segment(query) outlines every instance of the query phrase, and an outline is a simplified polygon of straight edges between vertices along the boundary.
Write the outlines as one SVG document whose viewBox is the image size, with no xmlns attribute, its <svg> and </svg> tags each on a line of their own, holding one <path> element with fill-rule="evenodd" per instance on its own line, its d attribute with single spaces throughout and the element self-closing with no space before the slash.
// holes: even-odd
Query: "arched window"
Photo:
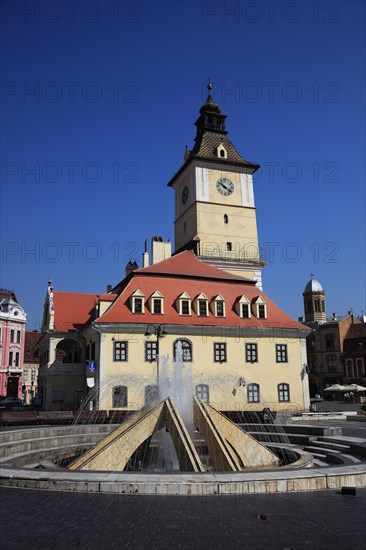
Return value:
<svg viewBox="0 0 366 550">
<path fill-rule="evenodd" d="M 186 339 L 179 339 L 174 342 L 173 347 L 173 353 L 174 361 L 178 360 L 180 359 L 180 355 L 181 353 L 181 358 L 183 362 L 192 362 L 192 343 L 190 340 Z"/>
<path fill-rule="evenodd" d="M 158 389 L 157 385 L 149 385 L 145 387 L 145 406 L 146 406 L 155 401 L 158 397 Z"/>
<path fill-rule="evenodd" d="M 335 348 L 335 338 L 334 334 L 331 333 L 327 334 L 326 334 L 324 338 L 327 351 L 336 349 Z"/>
<path fill-rule="evenodd" d="M 228 224 L 228 219 L 229 219 L 227 214 L 224 214 L 224 223 L 227 224 Z"/>
<path fill-rule="evenodd" d="M 357 358 L 356 360 L 357 376 L 360 377 L 364 377 L 365 372 L 364 369 L 364 365 L 363 358 Z"/>
<path fill-rule="evenodd" d="M 122 407 L 127 407 L 128 399 L 128 390 L 127 386 L 114 386 L 112 390 L 112 404 L 113 408 Z"/>
<path fill-rule="evenodd" d="M 346 377 L 349 378 L 353 378 L 354 376 L 353 363 L 353 359 L 347 359 L 346 362 Z"/>
<path fill-rule="evenodd" d="M 221 157 L 225 157 L 225 152 L 222 148 L 220 151 L 220 155 Z"/>
<path fill-rule="evenodd" d="M 196 396 L 199 401 L 207 402 L 208 404 L 209 400 L 209 385 L 205 384 L 200 384 L 196 386 Z"/>
<path fill-rule="evenodd" d="M 281 383 L 280 385 L 279 383 L 277 387 L 278 391 L 278 401 L 281 402 L 289 402 L 290 400 L 290 393 L 289 384 L 285 383 Z"/>
<path fill-rule="evenodd" d="M 247 397 L 248 403 L 256 403 L 260 402 L 260 388 L 259 384 L 249 384 L 247 387 Z"/>
</svg>

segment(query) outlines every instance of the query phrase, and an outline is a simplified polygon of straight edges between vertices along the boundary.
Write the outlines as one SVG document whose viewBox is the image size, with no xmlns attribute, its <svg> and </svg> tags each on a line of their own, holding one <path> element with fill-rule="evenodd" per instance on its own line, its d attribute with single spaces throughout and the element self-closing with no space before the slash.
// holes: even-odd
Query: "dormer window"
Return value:
<svg viewBox="0 0 366 550">
<path fill-rule="evenodd" d="M 164 306 L 163 295 L 157 290 L 150 296 L 149 301 L 149 306 L 151 313 L 156 314 L 164 314 Z"/>
<path fill-rule="evenodd" d="M 225 302 L 224 298 L 220 295 L 219 295 L 213 300 L 212 305 L 212 310 L 216 318 L 217 317 L 225 317 Z"/>
<path fill-rule="evenodd" d="M 252 309 L 255 316 L 260 319 L 266 319 L 267 317 L 267 305 L 263 298 L 260 295 L 259 297 L 255 299 L 252 305 Z"/>
<path fill-rule="evenodd" d="M 199 294 L 201 295 L 198 295 L 194 302 L 195 311 L 198 316 L 208 316 L 208 300 L 207 296 L 203 293 Z"/>
<path fill-rule="evenodd" d="M 155 314 L 161 314 L 162 312 L 162 300 L 159 298 L 154 298 L 153 301 L 153 306 L 152 311 Z"/>
<path fill-rule="evenodd" d="M 227 151 L 223 145 L 224 144 L 220 143 L 216 150 L 216 153 L 219 158 L 227 158 Z"/>
<path fill-rule="evenodd" d="M 235 307 L 236 311 L 240 318 L 242 318 L 246 319 L 251 317 L 250 304 L 249 300 L 248 299 L 245 295 L 242 295 L 238 301 L 236 302 Z"/>
<path fill-rule="evenodd" d="M 132 313 L 137 314 L 145 313 L 144 312 L 144 295 L 138 288 L 131 296 L 131 309 Z"/>
<path fill-rule="evenodd" d="M 176 304 L 179 315 L 191 315 L 191 299 L 189 295 L 185 292 L 184 291 L 177 299 Z"/>
</svg>

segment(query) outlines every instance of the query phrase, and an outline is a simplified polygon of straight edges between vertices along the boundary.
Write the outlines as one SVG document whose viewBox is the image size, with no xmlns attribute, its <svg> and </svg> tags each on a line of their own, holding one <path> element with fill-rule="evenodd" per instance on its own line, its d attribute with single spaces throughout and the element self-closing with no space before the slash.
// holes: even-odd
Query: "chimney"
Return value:
<svg viewBox="0 0 366 550">
<path fill-rule="evenodd" d="M 108 294 L 111 293 L 112 289 L 112 285 L 110 284 L 108 284 L 107 287 L 106 291 Z"/>
<path fill-rule="evenodd" d="M 332 315 L 332 319 L 335 320 L 337 319 L 337 317 L 336 313 L 333 313 Z"/>
<path fill-rule="evenodd" d="M 135 270 L 138 269 L 138 265 L 137 265 L 136 261 L 129 261 L 127 265 L 126 264 L 125 273 L 126 277 Z"/>
<path fill-rule="evenodd" d="M 152 239 L 151 251 L 151 255 L 152 265 L 167 259 L 171 257 L 171 242 L 165 242 L 161 236 L 153 236 Z"/>
<path fill-rule="evenodd" d="M 144 268 L 149 266 L 149 255 L 147 249 L 147 240 L 146 238 L 144 245 L 144 252 L 142 256 L 142 267 Z"/>
</svg>

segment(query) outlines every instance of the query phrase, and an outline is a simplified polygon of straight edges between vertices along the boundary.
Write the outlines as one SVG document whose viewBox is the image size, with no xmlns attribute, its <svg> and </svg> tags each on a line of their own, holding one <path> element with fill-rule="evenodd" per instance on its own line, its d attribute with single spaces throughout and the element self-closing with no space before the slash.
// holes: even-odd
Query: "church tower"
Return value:
<svg viewBox="0 0 366 550">
<path fill-rule="evenodd" d="M 313 274 L 311 274 L 311 279 L 307 283 L 305 287 L 303 295 L 304 301 L 305 323 L 311 323 L 315 322 L 322 323 L 326 322 L 325 293 L 320 283 L 315 279 Z"/>
<path fill-rule="evenodd" d="M 212 86 L 209 82 L 207 100 L 200 110 L 200 114 L 195 123 L 197 131 L 193 149 L 186 151 L 183 165 L 168 184 L 175 190 L 175 252 L 189 249 L 193 250 L 199 259 L 213 266 L 237 275 L 257 281 L 257 287 L 262 288 L 262 272 L 265 262 L 260 259 L 253 188 L 253 174 L 261 166 L 246 161 L 237 151 L 227 136 L 225 125 L 226 115 L 222 114 L 220 109 L 211 96 Z"/>
</svg>

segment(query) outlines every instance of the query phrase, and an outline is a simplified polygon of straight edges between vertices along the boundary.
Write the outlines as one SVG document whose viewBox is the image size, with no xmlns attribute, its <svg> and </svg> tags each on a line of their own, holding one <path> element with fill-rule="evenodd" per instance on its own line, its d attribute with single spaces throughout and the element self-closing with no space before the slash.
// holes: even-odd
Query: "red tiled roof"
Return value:
<svg viewBox="0 0 366 550">
<path fill-rule="evenodd" d="M 160 323 L 192 326 L 196 325 L 217 326 L 251 326 L 264 328 L 275 327 L 282 328 L 310 329 L 290 317 L 277 306 L 251 282 L 239 277 L 209 266 L 197 260 L 192 252 L 183 252 L 176 256 L 158 263 L 150 267 L 134 271 L 130 280 L 119 296 L 107 311 L 95 322 L 102 323 L 130 323 L 137 324 Z M 192 307 L 192 316 L 179 316 L 176 306 L 176 298 L 186 291 L 193 301 L 202 291 L 210 302 L 219 294 L 223 296 L 226 306 L 226 317 L 215 317 L 210 311 L 207 317 L 197 316 Z M 237 314 L 233 304 L 244 294 L 252 303 L 261 295 L 267 305 L 267 319 L 258 319 L 253 316 L 249 319 L 241 319 Z M 145 296 L 145 313 L 133 314 L 130 307 L 130 297 L 139 288 Z M 164 314 L 153 314 L 149 311 L 148 299 L 158 289 L 164 298 Z"/>
<path fill-rule="evenodd" d="M 190 277 L 199 278 L 205 278 L 229 281 L 248 281 L 248 283 L 254 285 L 254 282 L 239 276 L 237 276 L 208 265 L 203 262 L 198 260 L 192 251 L 184 251 L 166 260 L 164 260 L 148 267 L 138 269 L 133 272 L 135 274 L 148 275 L 153 274 L 174 276 L 178 276 L 182 278 Z"/>
<path fill-rule="evenodd" d="M 36 331 L 32 332 L 26 331 L 25 334 L 24 360 L 25 363 L 38 363 L 39 354 L 38 352 L 37 345 L 41 337 L 40 333 Z"/>
<path fill-rule="evenodd" d="M 102 300 L 113 301 L 117 296 L 113 294 L 86 294 L 70 292 L 54 291 L 53 293 L 54 309 L 54 330 L 64 332 L 71 330 L 78 330 L 91 320 L 91 315 L 94 309 L 95 304 L 99 301 L 99 297 Z"/>
<path fill-rule="evenodd" d="M 345 339 L 365 338 L 366 336 L 366 324 L 364 323 L 355 323 L 350 326 L 345 337 Z"/>
</svg>

